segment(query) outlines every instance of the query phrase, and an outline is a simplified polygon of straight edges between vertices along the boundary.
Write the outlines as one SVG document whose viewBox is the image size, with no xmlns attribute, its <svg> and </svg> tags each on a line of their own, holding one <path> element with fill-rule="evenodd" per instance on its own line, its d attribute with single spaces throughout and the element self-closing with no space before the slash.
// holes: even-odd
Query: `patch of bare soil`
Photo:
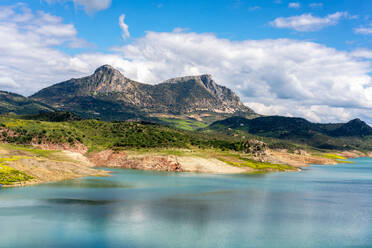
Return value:
<svg viewBox="0 0 372 248">
<path fill-rule="evenodd" d="M 40 143 L 38 141 L 34 140 L 31 144 L 33 147 L 46 150 L 63 150 L 85 154 L 88 150 L 88 148 L 83 144 L 79 142 L 75 142 L 74 144 L 65 143 L 61 144 L 57 144 L 43 141 Z"/>
<path fill-rule="evenodd" d="M 52 156 L 57 160 L 31 155 L 30 153 L 18 150 L 12 150 L 0 148 L 0 156 L 5 157 L 19 156 L 19 159 L 7 162 L 6 165 L 15 169 L 23 172 L 33 177 L 34 179 L 16 184 L 11 185 L 10 187 L 23 186 L 35 184 L 65 180 L 70 179 L 91 176 L 106 176 L 110 174 L 107 171 L 99 170 L 92 168 L 93 164 L 85 157 L 81 154 L 68 151 L 58 151 Z"/>
<path fill-rule="evenodd" d="M 99 152 L 92 155 L 89 158 L 91 162 L 98 166 L 113 167 L 118 167 L 132 169 L 146 170 L 165 171 L 175 171 L 179 172 L 184 171 L 179 163 L 174 159 L 172 159 L 172 156 L 143 155 L 135 156 L 128 156 L 124 151 L 116 152 L 112 150 L 104 150 L 106 151 Z"/>
<path fill-rule="evenodd" d="M 337 162 L 331 159 L 315 156 L 308 153 L 304 151 L 298 151 L 295 153 L 289 153 L 286 151 L 270 150 L 268 153 L 268 159 L 266 159 L 272 163 L 277 163 L 290 165 L 296 167 L 306 167 L 310 164 L 317 164 L 332 165 L 337 164 Z"/>
</svg>

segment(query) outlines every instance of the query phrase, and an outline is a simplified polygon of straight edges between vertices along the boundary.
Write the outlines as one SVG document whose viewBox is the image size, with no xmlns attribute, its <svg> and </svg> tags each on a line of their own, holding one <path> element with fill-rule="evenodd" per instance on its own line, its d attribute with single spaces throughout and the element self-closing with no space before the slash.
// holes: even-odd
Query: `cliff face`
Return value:
<svg viewBox="0 0 372 248">
<path fill-rule="evenodd" d="M 229 89 L 219 85 L 214 81 L 210 75 L 206 75 L 182 77 L 171 79 L 156 85 L 143 84 L 124 77 L 119 71 L 108 65 L 100 66 L 91 76 L 76 79 L 72 79 L 43 89 L 30 97 L 61 109 L 79 113 L 90 113 L 99 115 L 105 119 L 123 119 L 136 116 L 140 113 L 144 115 L 152 113 L 183 114 L 209 112 L 207 113 L 224 114 L 244 113 L 246 115 L 254 114 L 253 110 L 247 107 L 242 103 L 237 95 Z"/>
</svg>

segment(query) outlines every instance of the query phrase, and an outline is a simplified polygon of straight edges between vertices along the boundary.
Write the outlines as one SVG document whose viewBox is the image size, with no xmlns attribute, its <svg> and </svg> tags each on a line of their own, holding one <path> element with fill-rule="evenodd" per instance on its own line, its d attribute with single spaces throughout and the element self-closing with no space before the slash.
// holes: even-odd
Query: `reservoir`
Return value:
<svg viewBox="0 0 372 248">
<path fill-rule="evenodd" d="M 154 172 L 118 169 L 108 169 L 113 172 L 111 177 L 92 177 L 20 188 L 0 188 L 0 247 L 8 248 L 51 247 L 137 247 L 145 248 L 206 247 L 214 248 L 221 247 L 235 248 L 246 247 L 292 247 L 353 248 L 372 247 L 372 159 L 368 158 L 351 159 L 355 164 L 340 164 L 332 166 L 316 165 L 306 168 L 301 172 L 274 173 L 250 175 L 222 175 Z"/>
</svg>

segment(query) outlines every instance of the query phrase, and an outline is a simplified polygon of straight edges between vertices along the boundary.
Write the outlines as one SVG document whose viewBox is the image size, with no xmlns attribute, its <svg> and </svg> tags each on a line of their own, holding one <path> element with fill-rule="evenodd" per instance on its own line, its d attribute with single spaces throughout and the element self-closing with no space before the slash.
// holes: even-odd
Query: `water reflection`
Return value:
<svg viewBox="0 0 372 248">
<path fill-rule="evenodd" d="M 372 170 L 369 160 L 364 160 L 346 168 L 342 165 L 333 167 L 313 167 L 304 172 L 271 174 L 250 176 L 244 175 L 212 175 L 157 173 L 122 170 L 114 170 L 113 177 L 81 179 L 32 187 L 0 191 L 0 213 L 2 226 L 6 226 L 0 236 L 0 247 L 30 247 L 30 242 L 35 247 L 211 247 L 366 247 L 372 243 Z"/>
</svg>

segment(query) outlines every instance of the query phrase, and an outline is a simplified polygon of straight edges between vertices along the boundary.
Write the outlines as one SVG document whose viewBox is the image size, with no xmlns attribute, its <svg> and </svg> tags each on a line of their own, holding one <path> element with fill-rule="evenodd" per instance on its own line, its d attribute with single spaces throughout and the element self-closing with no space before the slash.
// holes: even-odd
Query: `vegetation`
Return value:
<svg viewBox="0 0 372 248">
<path fill-rule="evenodd" d="M 269 140 L 268 147 L 276 148 L 280 148 L 292 150 L 300 146 L 306 146 L 318 149 L 341 150 L 356 150 L 365 151 L 372 150 L 372 128 L 358 119 L 353 120 L 347 123 L 329 124 L 323 124 L 313 123 L 301 118 L 296 118 L 276 116 L 269 116 L 267 117 L 260 117 L 253 119 L 248 119 L 241 117 L 232 117 L 221 121 L 217 121 L 212 124 L 206 129 L 224 133 L 228 135 L 235 135 L 242 136 L 253 135 L 262 137 L 265 141 Z"/>
<path fill-rule="evenodd" d="M 217 156 L 218 159 L 228 164 L 239 167 L 249 167 L 258 171 L 264 172 L 269 171 L 293 171 L 297 169 L 293 166 L 281 164 L 275 164 L 263 162 L 256 161 L 248 157 L 245 157 L 240 154 L 236 153 L 225 153 L 221 156 Z"/>
<path fill-rule="evenodd" d="M 26 174 L 26 173 L 16 170 L 11 167 L 4 165 L 8 162 L 11 161 L 15 161 L 23 157 L 14 156 L 10 158 L 0 158 L 0 184 L 3 185 L 11 185 L 18 182 L 24 182 L 29 180 L 33 178 L 32 176 Z"/>
<path fill-rule="evenodd" d="M 72 121 L 81 120 L 83 119 L 79 116 L 71 112 L 42 112 L 38 114 L 36 114 L 24 115 L 20 117 L 24 119 L 35 120 L 45 121 L 54 122 L 61 122 Z"/>
<path fill-rule="evenodd" d="M 242 151 L 244 148 L 244 142 L 239 139 L 218 134 L 194 132 L 176 129 L 151 123 L 139 122 L 107 122 L 96 120 L 88 120 L 61 122 L 50 122 L 34 120 L 27 120 L 14 117 L 0 117 L 0 126 L 4 129 L 0 133 L 0 139 L 12 144 L 51 143 L 69 143 L 72 145 L 78 142 L 85 144 L 91 150 L 101 150 L 109 148 L 116 149 L 139 148 L 188 148 L 192 147 L 205 148 L 218 148 L 224 150 L 229 150 Z"/>
<path fill-rule="evenodd" d="M 222 133 L 211 130 L 197 131 L 185 130 L 184 125 L 191 123 L 178 120 L 170 120 L 180 128 L 174 128 L 167 126 L 146 122 L 108 122 L 97 120 L 72 120 L 55 122 L 30 119 L 14 116 L 2 116 L 0 120 L 0 140 L 4 142 L 14 150 L 20 150 L 32 155 L 49 158 L 55 156 L 52 151 L 47 151 L 33 148 L 26 145 L 35 144 L 64 144 L 68 143 L 72 146 L 81 143 L 88 147 L 90 152 L 108 149 L 121 150 L 131 150 L 138 153 L 143 152 L 149 153 L 153 152 L 168 155 L 186 156 L 191 155 L 217 159 L 231 165 L 239 167 L 248 167 L 258 171 L 292 171 L 296 168 L 287 165 L 258 162 L 254 160 L 252 154 L 259 154 L 267 148 L 280 149 L 286 149 L 291 152 L 301 149 L 311 150 L 312 153 L 321 153 L 305 144 L 295 144 L 288 140 L 281 140 L 269 137 L 262 137 L 247 133 L 241 130 L 228 130 L 233 133 L 226 132 Z M 340 161 L 345 158 L 329 153 L 320 156 Z M 43 117 L 53 118 L 63 116 L 74 116 L 67 114 L 54 113 Z"/>
<path fill-rule="evenodd" d="M 195 130 L 201 128 L 206 128 L 208 125 L 206 123 L 190 119 L 169 118 L 168 118 L 158 118 L 158 119 L 162 125 L 163 124 L 178 129 L 190 131 Z"/>
<path fill-rule="evenodd" d="M 339 159 L 344 160 L 342 159 L 346 159 L 348 158 L 339 155 L 328 153 L 323 153 L 322 156 L 326 158 L 333 159 Z"/>
<path fill-rule="evenodd" d="M 53 111 L 55 110 L 51 107 L 47 105 L 37 101 L 33 100 L 30 99 L 17 94 L 12 93 L 3 91 L 0 91 L 0 114 L 7 114 L 11 113 L 16 114 L 36 114 L 40 112 L 41 111 Z"/>
<path fill-rule="evenodd" d="M 28 156 L 28 155 L 33 156 L 35 156 L 41 158 L 54 158 L 55 160 L 56 156 L 55 151 L 51 150 L 46 150 L 35 148 L 31 146 L 25 145 L 3 144 L 1 144 L 0 147 L 1 148 L 12 151 L 20 151 Z"/>
<path fill-rule="evenodd" d="M 329 153 L 322 153 L 320 154 L 316 154 L 316 155 L 327 158 L 334 160 L 339 163 L 347 164 L 351 164 L 355 162 L 350 161 L 346 161 L 347 158 L 346 157 L 335 154 Z"/>
</svg>

